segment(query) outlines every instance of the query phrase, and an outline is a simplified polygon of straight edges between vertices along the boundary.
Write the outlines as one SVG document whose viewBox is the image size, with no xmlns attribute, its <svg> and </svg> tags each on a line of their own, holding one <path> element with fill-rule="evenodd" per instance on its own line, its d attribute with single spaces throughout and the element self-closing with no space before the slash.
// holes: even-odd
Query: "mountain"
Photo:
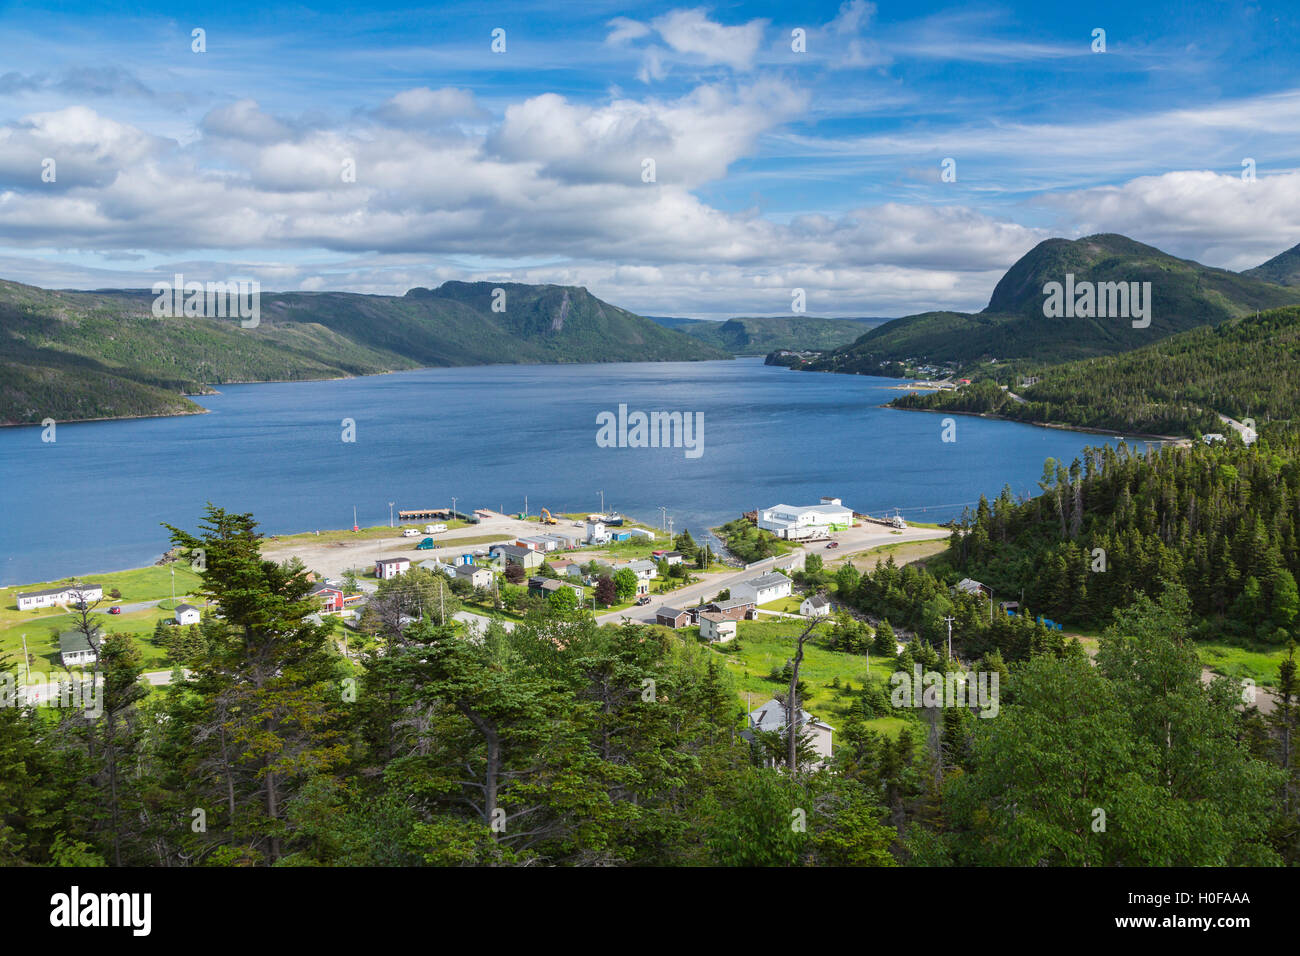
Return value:
<svg viewBox="0 0 1300 956">
<path fill-rule="evenodd" d="M 1252 276 L 1201 265 L 1119 235 L 1103 234 L 1077 240 L 1051 239 L 1042 242 L 1014 264 L 995 287 L 987 308 L 980 313 L 928 312 L 887 322 L 805 368 L 878 375 L 886 363 L 968 365 L 982 361 L 1028 359 L 1044 362 L 1060 362 L 1127 351 L 1197 326 L 1213 325 L 1233 317 L 1300 302 L 1300 288 L 1289 288 Z M 1150 326 L 1136 329 L 1128 318 L 1049 318 L 1044 315 L 1044 285 L 1064 282 L 1071 273 L 1075 283 L 1151 283 Z"/>
<path fill-rule="evenodd" d="M 781 349 L 824 351 L 851 343 L 861 335 L 865 324 L 889 321 L 885 319 L 837 319 L 792 315 L 771 317 L 739 317 L 720 322 L 704 321 L 678 326 L 678 330 L 717 348 L 740 355 L 762 355 Z"/>
<path fill-rule="evenodd" d="M 1300 286 L 1300 245 L 1296 245 L 1257 267 L 1244 271 L 1242 275 L 1286 286 Z"/>
<path fill-rule="evenodd" d="M 596 298 L 583 288 L 546 285 L 448 282 L 436 289 L 416 288 L 399 297 L 335 292 L 261 294 L 259 326 L 245 330 L 236 319 L 153 316 L 154 294 L 146 290 L 52 291 L 0 280 L 0 423 L 10 424 L 188 413 L 202 410 L 185 397 L 227 383 L 335 378 L 426 366 L 525 363 L 692 360 L 726 358 L 728 353 Z M 494 301 L 504 303 L 504 311 L 494 311 Z"/>
<path fill-rule="evenodd" d="M 1239 420 L 1251 417 L 1258 421 L 1300 418 L 1300 307 L 1290 306 L 1183 332 L 1126 353 L 1061 364 L 1035 371 L 1036 383 L 1022 389 L 1015 376 L 999 375 L 1004 388 L 992 378 L 955 390 L 902 396 L 892 403 L 895 407 L 995 415 L 1024 421 L 1106 429 L 1128 434 L 1186 435 L 1228 431 L 1219 415 Z"/>
<path fill-rule="evenodd" d="M 650 316 L 648 315 L 644 317 L 658 324 L 667 328 L 678 330 L 682 330 L 687 327 L 699 324 L 702 320 L 680 317 L 656 316 Z"/>
</svg>

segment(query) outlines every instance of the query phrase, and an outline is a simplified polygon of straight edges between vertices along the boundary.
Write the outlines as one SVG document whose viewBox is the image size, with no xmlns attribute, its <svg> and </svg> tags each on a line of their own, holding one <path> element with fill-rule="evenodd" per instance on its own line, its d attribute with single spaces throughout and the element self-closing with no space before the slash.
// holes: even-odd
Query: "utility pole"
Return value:
<svg viewBox="0 0 1300 956">
<path fill-rule="evenodd" d="M 456 508 L 457 497 L 452 495 L 452 511 L 451 517 L 454 521 L 457 513 Z"/>
<path fill-rule="evenodd" d="M 952 643 L 951 639 L 952 635 L 952 624 L 955 619 L 950 615 L 943 619 L 947 624 L 948 635 L 947 646 L 949 659 L 952 659 Z"/>
<path fill-rule="evenodd" d="M 605 510 L 604 497 L 603 490 L 599 491 L 601 503 L 601 513 L 603 517 Z"/>
<path fill-rule="evenodd" d="M 661 530 L 665 530 L 666 526 L 667 518 L 667 510 L 665 506 L 660 506 L 659 509 L 661 513 Z"/>
<path fill-rule="evenodd" d="M 394 527 L 393 514 L 392 510 L 395 502 L 390 501 L 388 503 L 390 510 L 390 528 Z"/>
<path fill-rule="evenodd" d="M 524 519 L 526 520 L 529 513 L 528 497 L 526 494 L 525 498 Z"/>
<path fill-rule="evenodd" d="M 29 657 L 25 632 L 22 636 L 24 655 L 24 662 L 26 678 L 25 679 L 25 684 L 30 685 L 30 672 Z"/>
</svg>

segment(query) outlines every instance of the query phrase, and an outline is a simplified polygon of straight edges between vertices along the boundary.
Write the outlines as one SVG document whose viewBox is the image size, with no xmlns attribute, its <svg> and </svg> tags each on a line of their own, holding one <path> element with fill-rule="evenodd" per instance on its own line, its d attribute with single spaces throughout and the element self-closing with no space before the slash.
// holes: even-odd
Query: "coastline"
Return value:
<svg viewBox="0 0 1300 956">
<path fill-rule="evenodd" d="M 722 359 L 698 359 L 644 360 L 639 359 L 613 360 L 606 362 L 501 362 L 459 365 L 416 366 L 383 370 L 352 375 L 329 376 L 317 378 L 265 379 L 241 381 L 231 380 L 218 383 L 201 383 L 206 390 L 201 392 L 180 393 L 180 397 L 187 399 L 197 396 L 221 394 L 220 387 L 236 385 L 292 384 L 298 383 L 339 381 L 434 369 L 487 368 L 505 366 L 556 366 L 582 364 L 604 365 L 609 364 L 635 364 L 647 361 L 668 363 L 673 362 L 733 361 L 738 358 L 755 357 L 734 354 Z M 76 419 L 54 419 L 55 425 L 177 417 L 210 413 L 209 409 L 198 406 L 197 410 L 135 415 L 105 416 Z M 45 427 L 41 422 L 0 422 L 0 428 Z"/>
<path fill-rule="evenodd" d="M 1053 422 L 1031 422 L 992 413 L 987 413 L 941 409 L 909 408 L 894 406 L 891 402 L 876 407 L 902 411 L 907 411 L 949 415 L 960 415 L 1064 431 L 1111 436 L 1124 440 L 1129 438 L 1142 441 L 1160 442 L 1186 446 L 1192 442 L 1191 437 L 1158 435 L 1138 432 L 1123 432 L 1116 430 L 1085 426 L 1076 426 Z"/>
</svg>

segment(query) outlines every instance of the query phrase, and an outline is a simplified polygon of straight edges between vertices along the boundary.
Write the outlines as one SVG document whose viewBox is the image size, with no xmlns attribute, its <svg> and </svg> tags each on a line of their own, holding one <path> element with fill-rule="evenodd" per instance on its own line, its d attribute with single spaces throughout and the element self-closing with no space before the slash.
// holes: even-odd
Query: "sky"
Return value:
<svg viewBox="0 0 1300 956">
<path fill-rule="evenodd" d="M 427 6 L 263 3 L 233 12 L 217 4 L 0 3 L 0 277 L 50 288 L 144 287 L 179 272 L 194 281 L 258 278 L 264 290 L 396 293 L 453 279 L 581 284 L 603 299 L 647 315 L 790 315 L 793 290 L 803 289 L 810 315 L 896 316 L 934 309 L 981 310 L 1005 269 L 1042 239 L 1118 232 L 1182 257 L 1233 270 L 1252 267 L 1300 241 L 1300 3 L 1203 2 L 1105 3 L 737 3 L 690 6 L 480 0 Z"/>
</svg>

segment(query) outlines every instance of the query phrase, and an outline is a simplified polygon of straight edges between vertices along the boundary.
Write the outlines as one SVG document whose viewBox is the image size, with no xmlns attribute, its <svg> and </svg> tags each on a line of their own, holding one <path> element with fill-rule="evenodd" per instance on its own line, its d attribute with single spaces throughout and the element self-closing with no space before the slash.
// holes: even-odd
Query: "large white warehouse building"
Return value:
<svg viewBox="0 0 1300 956">
<path fill-rule="evenodd" d="M 820 504 L 805 506 L 793 506 L 782 504 L 758 511 L 757 524 L 760 529 L 769 531 L 781 538 L 795 539 L 833 531 L 843 530 L 853 525 L 853 510 L 844 506 L 839 498 L 823 497 Z"/>
</svg>

